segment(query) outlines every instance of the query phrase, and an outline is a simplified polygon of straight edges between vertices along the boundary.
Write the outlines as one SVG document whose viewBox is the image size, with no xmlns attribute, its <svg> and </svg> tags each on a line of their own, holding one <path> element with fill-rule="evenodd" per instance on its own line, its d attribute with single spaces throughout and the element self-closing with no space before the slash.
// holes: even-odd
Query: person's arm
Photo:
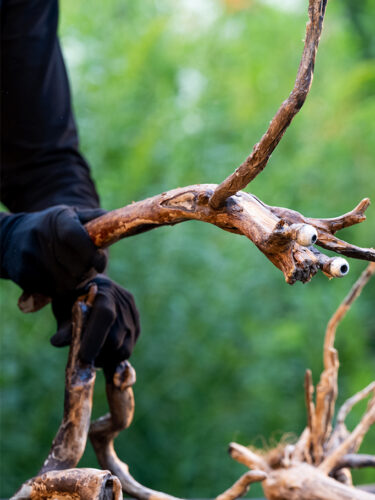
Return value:
<svg viewBox="0 0 375 500">
<path fill-rule="evenodd" d="M 58 15 L 58 0 L 8 0 L 2 3 L 1 108 L 1 148 L 2 162 L 0 199 L 12 213 L 0 215 L 1 247 L 1 260 L 0 277 L 11 279 L 29 293 L 37 292 L 53 297 L 53 309 L 59 328 L 51 343 L 59 347 L 70 342 L 71 320 L 71 307 L 76 295 L 85 291 L 81 288 L 95 273 L 104 271 L 106 259 L 93 244 L 83 226 L 84 222 L 98 216 L 99 199 L 87 163 L 79 151 L 78 135 L 72 110 L 68 79 L 57 35 Z M 110 378 L 118 362 L 129 357 L 140 331 L 138 312 L 131 294 L 106 276 L 93 277 L 98 287 L 98 293 L 92 310 L 90 323 L 85 330 L 80 353 L 81 359 L 104 367 L 106 375 Z"/>
<path fill-rule="evenodd" d="M 11 212 L 31 212 L 62 204 L 83 208 L 99 208 L 99 199 L 86 161 L 79 151 L 78 134 L 72 110 L 69 84 L 57 34 L 58 20 L 58 0 L 8 0 L 2 3 L 1 14 L 1 156 L 1 200 Z"/>
</svg>

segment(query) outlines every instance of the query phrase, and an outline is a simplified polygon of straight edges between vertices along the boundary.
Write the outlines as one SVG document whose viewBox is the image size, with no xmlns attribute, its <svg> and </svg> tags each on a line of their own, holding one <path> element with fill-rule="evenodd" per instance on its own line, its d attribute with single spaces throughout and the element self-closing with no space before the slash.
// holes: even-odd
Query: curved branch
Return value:
<svg viewBox="0 0 375 500">
<path fill-rule="evenodd" d="M 270 468 L 268 464 L 264 458 L 253 451 L 237 443 L 232 442 L 229 446 L 229 453 L 233 459 L 252 469 L 257 470 L 265 472 L 269 472 Z"/>
<path fill-rule="evenodd" d="M 375 455 L 361 454 L 347 454 L 342 457 L 337 463 L 336 468 L 331 472 L 334 473 L 339 469 L 346 468 L 353 469 L 366 468 L 370 467 L 375 468 Z"/>
<path fill-rule="evenodd" d="M 88 296 L 78 298 L 73 307 L 73 317 L 72 338 L 66 370 L 65 387 L 64 412 L 63 419 L 52 445 L 48 456 L 39 472 L 40 475 L 49 471 L 68 469 L 76 467 L 85 449 L 90 422 L 92 406 L 92 400 L 96 375 L 94 366 L 81 363 L 78 357 L 82 332 L 90 309 L 93 303 L 97 289 L 96 285 L 91 285 Z"/>
<path fill-rule="evenodd" d="M 375 380 L 366 387 L 345 401 L 345 402 L 341 407 L 338 412 L 336 421 L 336 425 L 340 425 L 344 424 L 347 416 L 355 404 L 356 404 L 368 396 L 371 392 L 375 395 Z"/>
<path fill-rule="evenodd" d="M 303 105 L 310 89 L 313 77 L 315 58 L 321 34 L 327 0 L 310 0 L 308 9 L 309 19 L 306 29 L 305 44 L 294 87 L 288 98 L 283 103 L 272 120 L 268 129 L 259 142 L 254 147 L 252 152 L 242 164 L 237 168 L 235 172 L 225 179 L 216 189 L 210 200 L 210 205 L 215 208 L 221 207 L 227 198 L 244 188 L 265 168 L 272 153 L 277 146 L 294 117 Z"/>
<path fill-rule="evenodd" d="M 262 471 L 253 470 L 255 471 L 249 471 L 244 474 L 227 490 L 218 496 L 217 496 L 215 500 L 235 500 L 240 497 L 244 496 L 250 489 L 250 485 L 256 482 L 260 482 L 267 478 L 267 474 Z"/>
<path fill-rule="evenodd" d="M 375 263 L 370 263 L 352 287 L 350 291 L 331 318 L 326 329 L 324 345 L 324 363 L 325 369 L 331 368 L 331 350 L 333 350 L 336 331 L 338 326 L 353 303 L 359 296 L 364 287 L 375 272 Z"/>
<path fill-rule="evenodd" d="M 370 401 L 367 409 L 360 422 L 341 444 L 320 464 L 319 468 L 322 472 L 329 473 L 336 468 L 338 464 L 344 455 L 357 451 L 359 448 L 365 435 L 369 429 L 375 422 L 375 394 Z"/>
</svg>

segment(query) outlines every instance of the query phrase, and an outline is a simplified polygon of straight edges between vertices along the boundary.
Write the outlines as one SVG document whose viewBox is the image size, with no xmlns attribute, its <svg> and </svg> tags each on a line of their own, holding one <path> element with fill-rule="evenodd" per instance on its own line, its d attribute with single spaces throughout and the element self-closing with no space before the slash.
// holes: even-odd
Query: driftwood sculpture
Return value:
<svg viewBox="0 0 375 500">
<path fill-rule="evenodd" d="M 337 231 L 365 220 L 365 212 L 370 202 L 366 197 L 350 212 L 335 218 L 321 219 L 307 218 L 294 210 L 267 205 L 252 194 L 241 191 L 263 170 L 290 123 L 304 103 L 312 82 L 315 59 L 321 33 L 327 0 L 309 0 L 309 18 L 302 57 L 293 90 L 280 107 L 266 132 L 243 163 L 219 185 L 211 184 L 196 185 L 175 189 L 108 213 L 86 225 L 89 235 L 98 247 L 104 248 L 123 238 L 165 225 L 172 225 L 193 219 L 211 223 L 222 229 L 248 237 L 284 275 L 286 281 L 291 284 L 297 281 L 308 282 L 320 268 L 328 277 L 342 277 L 349 272 L 349 263 L 343 257 L 329 257 L 319 251 L 314 244 L 348 257 L 375 262 L 375 249 L 357 247 L 335 237 Z M 87 297 L 79 297 L 73 309 L 73 337 L 66 373 L 64 417 L 49 454 L 38 476 L 26 482 L 12 499 L 62 498 L 119 499 L 125 493 L 141 500 L 158 499 L 173 500 L 171 496 L 145 488 L 132 478 L 127 467 L 115 454 L 113 442 L 118 433 L 130 425 L 134 410 L 133 386 L 136 372 L 127 361 L 119 365 L 112 381 L 106 387 L 110 413 L 90 424 L 91 410 L 95 373 L 92 366 L 83 365 L 77 357 L 81 333 L 95 296 L 95 288 L 91 287 Z M 316 405 L 313 404 L 311 374 L 306 374 L 306 393 L 308 412 L 308 426 L 297 443 L 264 456 L 234 443 L 229 449 L 232 457 L 253 469 L 245 474 L 228 490 L 216 498 L 223 500 L 233 500 L 244 494 L 253 482 L 262 481 L 268 499 L 297 499 L 322 500 L 369 499 L 375 496 L 350 487 L 350 467 L 374 465 L 374 457 L 354 455 L 370 425 L 374 422 L 375 402 L 373 398 L 365 415 L 356 429 L 348 435 L 343 422 L 347 413 L 355 402 L 374 390 L 374 384 L 349 400 L 340 411 L 335 429 L 330 428 L 337 391 L 337 354 L 333 347 L 335 319 L 327 331 L 324 360 L 325 368 L 318 386 Z M 95 449 L 100 466 L 111 473 L 92 469 L 75 469 L 84 451 L 88 434 Z M 50 301 L 46 297 L 22 295 L 19 307 L 25 312 L 38 310 Z M 366 273 L 373 273 L 373 264 Z M 350 296 L 346 307 L 352 303 Z"/>
<path fill-rule="evenodd" d="M 310 369 L 305 372 L 305 392 L 307 412 L 307 426 L 295 444 L 281 445 L 277 448 L 266 453 L 258 452 L 234 443 L 230 443 L 229 452 L 232 458 L 244 464 L 255 472 L 264 472 L 266 476 L 262 483 L 264 492 L 268 500 L 375 500 L 375 495 L 353 487 L 350 470 L 363 467 L 375 467 L 375 455 L 361 455 L 357 452 L 368 430 L 375 422 L 375 380 L 362 390 L 346 401 L 338 411 L 335 426 L 332 425 L 338 391 L 337 378 L 339 365 L 338 354 L 334 346 L 335 334 L 338 325 L 371 276 L 375 273 L 375 263 L 370 263 L 350 291 L 329 322 L 326 330 L 323 354 L 324 368 L 316 389 L 315 404 L 313 400 L 314 388 Z M 371 399 L 361 420 L 352 432 L 348 431 L 345 425 L 345 419 L 354 405 L 369 395 Z"/>
</svg>

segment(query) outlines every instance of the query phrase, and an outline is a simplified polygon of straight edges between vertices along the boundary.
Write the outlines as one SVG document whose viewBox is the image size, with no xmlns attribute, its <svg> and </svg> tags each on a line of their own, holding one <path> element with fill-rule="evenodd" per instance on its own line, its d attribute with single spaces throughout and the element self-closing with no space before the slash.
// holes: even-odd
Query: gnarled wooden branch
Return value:
<svg viewBox="0 0 375 500">
<path fill-rule="evenodd" d="M 375 495 L 352 487 L 351 468 L 375 467 L 375 456 L 356 454 L 368 430 L 375 422 L 375 381 L 346 401 L 339 411 L 335 428 L 332 431 L 332 422 L 337 394 L 337 375 L 339 366 L 337 352 L 334 346 L 335 333 L 338 325 L 371 276 L 375 273 L 375 263 L 370 263 L 332 317 L 327 326 L 324 344 L 324 368 L 317 387 L 315 405 L 313 398 L 314 389 L 310 370 L 307 370 L 305 378 L 305 391 L 308 425 L 295 445 L 280 446 L 266 453 L 257 452 L 234 443 L 230 444 L 230 453 L 233 458 L 252 469 L 263 470 L 267 475 L 262 484 L 265 495 L 270 500 L 375 500 Z M 352 406 L 372 393 L 372 397 L 362 419 L 351 433 L 345 428 L 345 419 Z"/>
<path fill-rule="evenodd" d="M 224 204 L 225 200 L 245 187 L 265 168 L 272 153 L 274 151 L 289 125 L 304 103 L 312 83 L 316 54 L 321 34 L 327 0 L 309 0 L 309 21 L 307 25 L 304 48 L 294 87 L 288 98 L 283 103 L 272 120 L 268 129 L 259 142 L 254 147 L 252 152 L 238 168 L 216 188 L 210 200 L 210 205 L 214 208 L 219 208 Z"/>
<path fill-rule="evenodd" d="M 330 258 L 321 253 L 312 246 L 316 241 L 320 245 L 321 219 L 307 219 L 297 212 L 287 209 L 267 206 L 253 195 L 243 192 L 229 198 L 221 209 L 217 210 L 211 207 L 208 201 L 216 186 L 211 184 L 202 184 L 175 189 L 108 213 L 86 224 L 86 228 L 94 243 L 99 247 L 106 247 L 121 239 L 158 227 L 176 224 L 190 220 L 198 220 L 213 224 L 227 231 L 246 236 L 261 250 L 272 263 L 282 271 L 287 282 L 292 284 L 297 281 L 308 282 L 319 268 L 332 277 L 342 277 L 349 271 L 349 264 L 341 258 Z M 354 254 L 356 258 L 375 260 L 375 250 L 360 249 Z M 364 217 L 356 218 L 356 222 L 363 221 Z M 336 231 L 336 226 L 332 223 L 332 231 Z M 352 216 L 351 223 L 355 223 Z"/>
<path fill-rule="evenodd" d="M 29 480 L 12 496 L 10 500 L 58 500 L 62 499 L 71 500 L 122 500 L 123 497 L 119 480 L 108 472 L 95 469 L 85 468 L 80 469 L 72 469 L 49 471 Z"/>
<path fill-rule="evenodd" d="M 90 287 L 88 295 L 77 300 L 73 306 L 72 321 L 72 338 L 68 361 L 66 369 L 65 388 L 64 411 L 63 419 L 48 456 L 39 472 L 40 475 L 49 471 L 75 468 L 84 453 L 91 416 L 93 393 L 96 375 L 93 365 L 83 364 L 78 357 L 82 333 L 86 323 L 87 316 L 95 298 L 97 288 L 95 284 Z"/>
<path fill-rule="evenodd" d="M 116 454 L 114 447 L 114 440 L 120 432 L 131 424 L 134 412 L 134 399 L 132 386 L 135 382 L 135 372 L 132 366 L 127 362 L 123 362 L 118 367 L 112 383 L 107 383 L 106 389 L 110 412 L 106 415 L 93 422 L 90 427 L 89 436 L 96 454 L 99 463 L 102 468 L 110 470 L 120 480 L 123 491 L 129 495 L 140 500 L 177 500 L 175 497 L 156 491 L 150 489 L 137 482 L 132 476 L 129 471 L 128 465 L 121 461 Z"/>
</svg>

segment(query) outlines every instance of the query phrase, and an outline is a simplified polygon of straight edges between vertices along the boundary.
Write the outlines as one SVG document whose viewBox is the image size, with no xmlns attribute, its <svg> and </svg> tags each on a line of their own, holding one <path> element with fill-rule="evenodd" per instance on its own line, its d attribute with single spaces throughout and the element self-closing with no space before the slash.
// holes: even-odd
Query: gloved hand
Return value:
<svg viewBox="0 0 375 500">
<path fill-rule="evenodd" d="M 82 224 L 105 213 L 102 209 L 89 209 L 80 211 L 64 205 L 59 205 L 35 213 L 2 214 L 1 221 L 1 277 L 13 280 L 26 292 L 33 293 L 38 293 L 51 297 L 58 293 L 73 289 L 82 284 L 99 272 L 103 272 L 107 261 L 106 252 L 97 249 Z"/>
<path fill-rule="evenodd" d="M 122 361 L 130 357 L 140 332 L 139 314 L 132 294 L 104 275 L 99 275 L 90 281 L 97 284 L 98 290 L 81 341 L 79 356 L 85 363 L 93 363 L 97 366 L 103 367 L 107 380 L 111 381 L 117 365 Z M 74 293 L 66 294 L 54 299 L 52 303 L 53 312 L 57 320 L 57 333 L 50 339 L 53 346 L 60 347 L 68 345 L 71 341 L 72 330 L 71 319 L 72 306 L 78 295 L 82 295 L 83 289 Z"/>
</svg>

